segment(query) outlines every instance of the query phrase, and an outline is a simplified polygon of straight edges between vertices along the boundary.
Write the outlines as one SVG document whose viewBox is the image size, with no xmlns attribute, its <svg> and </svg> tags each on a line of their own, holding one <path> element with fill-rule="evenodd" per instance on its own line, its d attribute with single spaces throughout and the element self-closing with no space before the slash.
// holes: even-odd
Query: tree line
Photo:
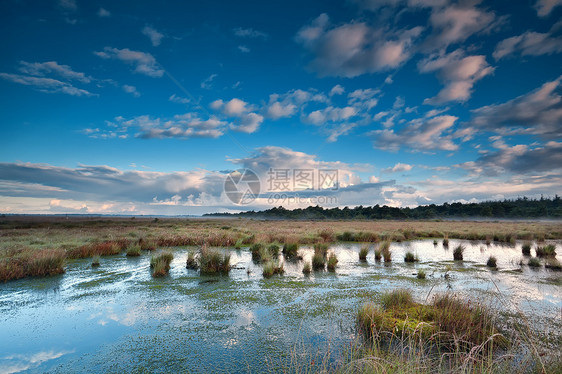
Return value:
<svg viewBox="0 0 562 374">
<path fill-rule="evenodd" d="M 206 214 L 206 216 L 235 216 L 255 218 L 290 219 L 338 220 L 343 219 L 415 219 L 480 217 L 485 218 L 562 218 L 562 201 L 556 194 L 554 198 L 548 198 L 532 199 L 525 197 L 510 200 L 506 199 L 502 201 L 487 201 L 475 203 L 451 203 L 423 205 L 413 208 L 390 207 L 386 205 L 363 206 L 338 208 L 325 208 L 318 206 L 310 206 L 306 208 L 288 209 L 281 206 L 261 211 L 252 210 L 236 213 L 216 213 Z"/>
</svg>

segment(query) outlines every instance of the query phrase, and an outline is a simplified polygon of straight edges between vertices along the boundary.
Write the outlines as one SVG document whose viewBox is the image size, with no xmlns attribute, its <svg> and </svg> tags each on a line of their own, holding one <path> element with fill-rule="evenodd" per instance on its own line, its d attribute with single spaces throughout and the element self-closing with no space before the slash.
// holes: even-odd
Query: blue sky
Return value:
<svg viewBox="0 0 562 374">
<path fill-rule="evenodd" d="M 202 214 L 206 212 L 262 209 L 280 205 L 292 208 L 310 205 L 344 206 L 384 204 L 399 206 L 560 194 L 562 182 L 562 0 L 496 1 L 403 0 L 297 1 L 219 1 L 105 2 L 70 0 L 35 1 L 9 0 L 0 3 L 0 134 L 0 212 L 15 213 Z M 338 170 L 338 191 L 316 185 L 307 190 L 270 190 L 267 182 L 269 170 Z M 240 168 L 251 168 L 261 180 L 260 196 L 249 204 L 233 204 L 222 190 L 227 173 Z M 288 199 L 272 199 L 272 192 Z"/>
</svg>

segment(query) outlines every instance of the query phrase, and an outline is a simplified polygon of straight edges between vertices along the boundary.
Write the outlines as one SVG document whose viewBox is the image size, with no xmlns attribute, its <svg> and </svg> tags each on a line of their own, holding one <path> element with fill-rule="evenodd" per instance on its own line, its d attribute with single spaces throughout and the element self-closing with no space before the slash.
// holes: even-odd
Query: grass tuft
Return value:
<svg viewBox="0 0 562 374">
<path fill-rule="evenodd" d="M 170 264 L 173 259 L 173 254 L 170 252 L 163 252 L 158 255 L 152 256 L 151 259 L 150 266 L 153 270 L 152 277 L 161 277 L 167 275 L 170 269 Z"/>
<path fill-rule="evenodd" d="M 423 269 L 419 269 L 421 270 L 418 270 L 417 277 L 419 279 L 426 279 L 426 273 Z"/>
<path fill-rule="evenodd" d="M 453 257 L 455 261 L 462 261 L 463 259 L 463 255 L 465 248 L 463 245 L 459 245 L 454 249 L 453 253 Z"/>
<path fill-rule="evenodd" d="M 129 246 L 128 246 L 126 250 L 126 256 L 132 257 L 136 257 L 141 255 L 141 245 L 139 244 L 133 244 Z"/>
<path fill-rule="evenodd" d="M 449 241 L 448 234 L 446 234 L 444 235 L 443 244 L 442 242 L 443 247 L 448 248 L 449 244 Z"/>
<path fill-rule="evenodd" d="M 545 268 L 548 268 L 552 270 L 558 270 L 558 271 L 562 270 L 562 264 L 557 259 L 553 258 L 548 258 L 545 263 Z"/>
<path fill-rule="evenodd" d="M 100 265 L 100 257 L 99 255 L 95 255 L 94 257 L 93 255 L 92 262 L 91 266 L 94 267 L 99 267 Z"/>
<path fill-rule="evenodd" d="M 369 248 L 367 246 L 363 246 L 360 250 L 359 255 L 359 260 L 365 262 L 367 260 L 367 256 L 369 251 Z"/>
<path fill-rule="evenodd" d="M 487 261 L 486 265 L 491 268 L 497 268 L 497 258 L 494 256 L 489 256 L 488 260 Z"/>
<path fill-rule="evenodd" d="M 383 242 L 382 242 L 379 248 L 385 263 L 388 263 L 392 261 L 392 252 L 390 249 L 390 241 L 385 241 Z"/>
<path fill-rule="evenodd" d="M 541 267 L 541 262 L 539 258 L 537 257 L 533 257 L 529 259 L 528 264 L 529 267 Z"/>
<path fill-rule="evenodd" d="M 333 253 L 331 253 L 328 258 L 327 263 L 327 267 L 329 272 L 330 271 L 334 272 L 338 262 L 338 260 L 335 254 Z"/>
<path fill-rule="evenodd" d="M 530 256 L 531 254 L 531 244 L 527 242 L 522 245 L 522 254 L 526 256 Z"/>
<path fill-rule="evenodd" d="M 263 268 L 263 276 L 267 278 L 268 278 L 276 274 L 282 275 L 284 272 L 284 266 L 281 262 L 281 264 L 276 260 L 271 260 L 264 263 Z"/>
<path fill-rule="evenodd" d="M 408 263 L 419 262 L 419 257 L 410 251 L 406 252 L 404 260 L 404 261 Z"/>
<path fill-rule="evenodd" d="M 230 270 L 230 255 L 226 253 L 222 253 L 219 251 L 214 249 L 210 249 L 204 246 L 201 250 L 200 255 L 199 261 L 200 271 L 201 274 L 228 274 Z"/>
<path fill-rule="evenodd" d="M 556 256 L 555 245 L 551 244 L 547 244 L 549 245 L 541 246 L 537 246 L 536 249 L 536 256 L 539 257 L 552 257 Z"/>
<path fill-rule="evenodd" d="M 305 262 L 307 263 L 304 263 L 302 272 L 304 273 L 302 274 L 309 275 L 311 272 L 312 268 L 310 263 L 309 262 Z"/>
<path fill-rule="evenodd" d="M 191 250 L 188 253 L 186 261 L 186 268 L 189 269 L 197 270 L 198 269 L 198 265 L 195 251 Z"/>
<path fill-rule="evenodd" d="M 297 258 L 298 254 L 298 244 L 296 243 L 285 243 L 283 246 L 282 252 L 287 259 L 290 259 Z"/>
<path fill-rule="evenodd" d="M 326 258 L 320 253 L 315 253 L 312 258 L 312 266 L 315 271 L 322 270 L 324 270 L 326 262 Z"/>
</svg>

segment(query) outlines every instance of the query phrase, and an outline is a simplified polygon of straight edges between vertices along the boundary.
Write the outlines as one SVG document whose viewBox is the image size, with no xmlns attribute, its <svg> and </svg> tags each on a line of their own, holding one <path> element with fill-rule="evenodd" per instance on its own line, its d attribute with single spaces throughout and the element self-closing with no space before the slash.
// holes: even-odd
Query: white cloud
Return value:
<svg viewBox="0 0 562 374">
<path fill-rule="evenodd" d="M 57 75 L 62 77 L 68 80 L 76 80 L 83 83 L 90 83 L 92 80 L 92 78 L 85 75 L 84 73 L 80 72 L 73 71 L 71 67 L 67 65 L 60 65 L 55 61 L 51 61 L 40 63 L 36 62 L 32 63 L 21 61 L 18 70 L 25 74 L 33 75 L 38 76 L 43 76 L 51 74 Z"/>
<path fill-rule="evenodd" d="M 423 60 L 418 63 L 418 70 L 423 73 L 437 71 L 440 78 L 446 85 L 436 96 L 425 100 L 424 103 L 437 105 L 452 101 L 464 102 L 468 100 L 472 93 L 474 84 L 479 80 L 493 72 L 494 68 L 487 63 L 485 55 L 466 56 L 462 50 L 458 49 L 448 54 L 437 54 Z"/>
<path fill-rule="evenodd" d="M 375 148 L 392 151 L 397 151 L 402 148 L 404 148 L 415 151 L 426 151 L 443 150 L 452 151 L 458 149 L 458 145 L 452 141 L 453 135 L 451 131 L 458 118 L 454 116 L 446 115 L 425 119 L 420 119 L 412 121 L 399 131 L 391 129 L 377 130 L 371 131 L 368 135 L 372 138 Z"/>
<path fill-rule="evenodd" d="M 332 76 L 353 77 L 367 73 L 372 73 L 396 68 L 409 59 L 413 53 L 412 48 L 413 43 L 421 33 L 423 29 L 419 27 L 403 30 L 390 31 L 382 29 L 373 28 L 364 23 L 348 23 L 330 28 L 329 19 L 326 14 L 322 14 L 310 24 L 304 27 L 297 33 L 296 40 L 313 55 L 313 59 L 309 66 L 321 76 Z"/>
<path fill-rule="evenodd" d="M 164 34 L 163 34 L 152 27 L 147 25 L 142 29 L 142 33 L 149 38 L 153 46 L 158 46 L 161 44 L 161 40 L 164 38 Z"/>
<path fill-rule="evenodd" d="M 77 5 L 75 0 L 58 0 L 57 5 L 58 3 L 59 8 L 60 8 L 65 11 L 71 12 L 75 12 L 77 9 Z"/>
<path fill-rule="evenodd" d="M 201 88 L 207 89 L 211 89 L 213 85 L 214 81 L 218 76 L 218 74 L 211 74 L 210 76 L 206 78 L 202 83 L 201 81 Z"/>
<path fill-rule="evenodd" d="M 435 50 L 447 47 L 452 44 L 463 42 L 471 36 L 475 34 L 487 31 L 495 25 L 496 18 L 494 12 L 487 12 L 475 7 L 480 1 L 466 1 L 444 7 L 434 7 L 430 16 L 430 20 L 433 30 L 433 34 L 426 39 L 424 43 L 425 47 L 431 50 Z"/>
<path fill-rule="evenodd" d="M 497 60 L 518 52 L 523 56 L 529 55 L 534 56 L 557 53 L 562 53 L 562 37 L 554 37 L 547 33 L 540 33 L 528 31 L 520 35 L 508 38 L 500 42 L 493 53 L 493 57 Z"/>
<path fill-rule="evenodd" d="M 345 90 L 341 85 L 337 84 L 330 90 L 329 96 L 340 95 L 344 93 L 345 91 Z"/>
<path fill-rule="evenodd" d="M 183 97 L 178 96 L 174 94 L 172 94 L 169 98 L 168 100 L 172 102 L 183 104 L 188 104 L 190 101 L 190 99 Z"/>
<path fill-rule="evenodd" d="M 238 27 L 240 28 L 234 28 L 233 31 L 236 36 L 244 38 L 256 38 L 267 39 L 269 35 L 264 32 L 260 31 L 250 28 L 242 28 Z"/>
<path fill-rule="evenodd" d="M 0 73 L 0 78 L 24 85 L 31 86 L 42 92 L 49 93 L 62 93 L 74 96 L 98 96 L 86 90 L 75 87 L 69 83 L 50 78 L 27 76 L 15 74 L 4 73 Z"/>
<path fill-rule="evenodd" d="M 235 131 L 242 132 L 250 134 L 256 132 L 259 128 L 264 118 L 262 115 L 255 113 L 251 112 L 249 113 L 245 113 L 239 116 L 239 118 L 234 121 L 234 124 L 231 124 L 229 127 Z"/>
<path fill-rule="evenodd" d="M 471 119 L 467 125 L 478 129 L 491 131 L 499 133 L 532 134 L 554 139 L 562 137 L 562 97 L 562 76 L 552 81 L 544 83 L 541 87 L 531 92 L 504 103 L 486 106 L 473 110 Z"/>
<path fill-rule="evenodd" d="M 412 165 L 408 164 L 401 163 L 397 163 L 392 167 L 387 168 L 382 170 L 382 172 L 389 173 L 402 172 L 406 171 L 410 171 L 413 167 Z"/>
<path fill-rule="evenodd" d="M 103 8 L 100 8 L 97 13 L 98 17 L 104 18 L 112 16 L 111 15 L 111 13 L 107 10 Z"/>
<path fill-rule="evenodd" d="M 247 47 L 243 45 L 239 45 L 238 47 L 239 51 L 243 52 L 244 53 L 249 53 L 250 51 L 251 50 Z"/>
<path fill-rule="evenodd" d="M 123 85 L 122 88 L 124 91 L 134 96 L 135 97 L 139 97 L 141 96 L 135 86 L 129 85 Z"/>
<path fill-rule="evenodd" d="M 134 67 L 134 72 L 146 75 L 152 77 L 163 77 L 164 71 L 158 64 L 155 58 L 149 53 L 131 50 L 127 48 L 121 49 L 105 47 L 103 51 L 94 52 L 95 55 L 105 59 L 116 59 L 121 61 Z"/>
<path fill-rule="evenodd" d="M 555 7 L 562 5 L 562 0 L 537 0 L 535 7 L 537 11 L 538 16 L 543 17 L 544 17 L 548 16 Z"/>
</svg>

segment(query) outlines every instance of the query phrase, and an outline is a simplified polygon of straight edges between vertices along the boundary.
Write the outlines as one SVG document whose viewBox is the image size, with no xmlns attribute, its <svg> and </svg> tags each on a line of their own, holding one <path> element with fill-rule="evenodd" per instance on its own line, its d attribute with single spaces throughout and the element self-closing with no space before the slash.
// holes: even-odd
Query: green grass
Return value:
<svg viewBox="0 0 562 374">
<path fill-rule="evenodd" d="M 406 252 L 404 260 L 404 261 L 408 263 L 419 262 L 419 257 L 410 251 Z"/>
<path fill-rule="evenodd" d="M 330 271 L 334 272 L 336 268 L 338 261 L 338 260 L 335 254 L 333 253 L 332 253 L 328 256 L 327 265 L 328 271 Z"/>
<path fill-rule="evenodd" d="M 382 242 L 379 248 L 385 263 L 388 263 L 392 261 L 392 252 L 390 249 L 390 241 L 385 241 L 383 242 Z"/>
<path fill-rule="evenodd" d="M 271 260 L 264 263 L 263 268 L 263 276 L 267 278 L 268 278 L 276 274 L 282 275 L 284 272 L 284 266 L 281 262 L 281 264 L 276 260 Z"/>
<path fill-rule="evenodd" d="M 195 270 L 199 267 L 197 262 L 196 255 L 195 251 L 191 250 L 188 253 L 186 261 L 186 268 Z"/>
<path fill-rule="evenodd" d="M 539 258 L 537 257 L 533 257 L 528 260 L 528 266 L 531 267 L 541 267 L 541 262 Z"/>
<path fill-rule="evenodd" d="M 444 294 L 435 296 L 430 304 L 421 304 L 414 301 L 409 290 L 396 290 L 384 293 L 381 297 L 382 308 L 372 303 L 363 304 L 358 313 L 358 321 L 360 329 L 369 340 L 373 342 L 392 340 L 400 340 L 413 338 L 417 341 L 423 341 L 444 351 L 468 351 L 491 340 L 499 347 L 507 347 L 508 343 L 496 326 L 495 317 L 488 309 L 481 304 L 462 299 L 452 294 Z"/>
<path fill-rule="evenodd" d="M 426 273 L 423 269 L 419 269 L 421 270 L 418 270 L 417 277 L 419 279 L 426 279 Z"/>
<path fill-rule="evenodd" d="M 364 262 L 365 261 L 367 260 L 367 256 L 369 251 L 369 248 L 367 246 L 363 246 L 360 250 L 359 255 L 359 260 Z"/>
<path fill-rule="evenodd" d="M 161 277 L 167 275 L 170 269 L 170 264 L 173 259 L 173 254 L 170 252 L 163 252 L 159 254 L 151 256 L 151 260 L 150 265 L 153 270 L 152 275 L 154 277 Z"/>
<path fill-rule="evenodd" d="M 129 246 L 128 246 L 126 250 L 126 256 L 132 257 L 136 257 L 141 255 L 141 245 L 139 244 L 133 244 Z"/>
<path fill-rule="evenodd" d="M 549 245 L 541 246 L 537 246 L 536 249 L 536 256 L 539 257 L 552 257 L 556 256 L 555 245 L 551 244 L 547 244 Z"/>
<path fill-rule="evenodd" d="M 374 253 L 375 259 L 376 261 L 380 261 L 382 257 L 382 253 L 380 249 L 375 249 Z"/>
<path fill-rule="evenodd" d="M 290 259 L 297 258 L 298 254 L 298 244 L 296 243 L 285 243 L 283 246 L 282 252 L 287 259 Z"/>
<path fill-rule="evenodd" d="M 199 264 L 201 274 L 228 274 L 230 270 L 230 255 L 226 253 L 222 253 L 215 249 L 211 249 L 203 246 L 200 253 Z"/>
<path fill-rule="evenodd" d="M 463 254 L 465 250 L 465 248 L 464 246 L 459 244 L 460 245 L 456 246 L 453 252 L 453 257 L 455 261 L 462 261 L 463 259 Z"/>
<path fill-rule="evenodd" d="M 531 254 L 531 244 L 527 242 L 522 245 L 522 254 L 526 256 L 530 256 Z"/>
<path fill-rule="evenodd" d="M 497 266 L 497 258 L 494 256 L 489 256 L 489 257 L 487 261 L 486 265 L 491 268 L 496 268 Z"/>
<path fill-rule="evenodd" d="M 302 272 L 306 275 L 310 274 L 312 270 L 311 263 L 307 262 L 305 263 L 304 263 Z"/>
<path fill-rule="evenodd" d="M 315 253 L 312 258 L 312 268 L 316 271 L 320 270 L 324 270 L 326 262 L 326 258 L 320 253 Z"/>
</svg>

